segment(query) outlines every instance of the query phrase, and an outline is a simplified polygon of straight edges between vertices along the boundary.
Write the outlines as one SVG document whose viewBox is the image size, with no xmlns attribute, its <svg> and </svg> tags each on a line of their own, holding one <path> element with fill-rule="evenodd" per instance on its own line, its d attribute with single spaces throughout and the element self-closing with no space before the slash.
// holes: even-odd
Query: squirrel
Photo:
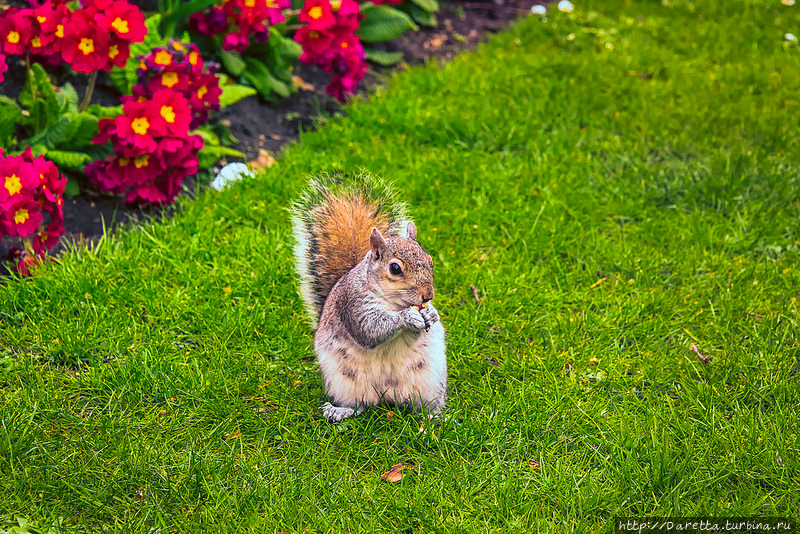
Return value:
<svg viewBox="0 0 800 534">
<path fill-rule="evenodd" d="M 331 423 L 360 414 L 368 407 L 383 402 L 392 403 L 438 415 L 445 407 L 447 384 L 447 369 L 445 349 L 445 332 L 438 313 L 432 302 L 434 295 L 432 259 L 417 242 L 417 229 L 392 187 L 375 176 L 362 172 L 355 174 L 334 173 L 313 178 L 302 196 L 290 208 L 294 230 L 296 267 L 300 277 L 300 291 L 311 325 L 315 328 L 314 347 L 326 394 L 331 400 L 320 407 L 323 417 Z"/>
</svg>

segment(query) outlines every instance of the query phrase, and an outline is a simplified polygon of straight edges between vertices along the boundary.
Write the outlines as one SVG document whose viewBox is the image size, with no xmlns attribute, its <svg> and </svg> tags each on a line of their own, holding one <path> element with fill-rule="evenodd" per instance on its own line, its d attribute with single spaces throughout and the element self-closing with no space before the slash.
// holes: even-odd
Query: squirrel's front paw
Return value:
<svg viewBox="0 0 800 534">
<path fill-rule="evenodd" d="M 401 313 L 401 318 L 404 325 L 412 329 L 418 330 L 422 330 L 426 329 L 426 324 L 425 320 L 419 311 L 414 308 L 406 308 Z"/>
<path fill-rule="evenodd" d="M 438 312 L 430 302 L 427 306 L 420 309 L 420 313 L 425 321 L 425 329 L 427 330 L 434 324 L 439 321 L 439 316 Z"/>
</svg>

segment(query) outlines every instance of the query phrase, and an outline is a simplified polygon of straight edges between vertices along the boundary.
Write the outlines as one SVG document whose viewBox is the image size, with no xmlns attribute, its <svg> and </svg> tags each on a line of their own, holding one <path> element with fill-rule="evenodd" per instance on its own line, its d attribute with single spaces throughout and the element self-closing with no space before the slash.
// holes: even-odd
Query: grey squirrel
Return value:
<svg viewBox="0 0 800 534">
<path fill-rule="evenodd" d="M 295 259 L 300 278 L 301 293 L 312 327 L 316 328 L 314 347 L 323 378 L 325 392 L 331 401 L 321 405 L 322 415 L 331 423 L 362 413 L 367 407 L 383 401 L 439 414 L 446 404 L 447 368 L 445 350 L 445 332 L 432 301 L 434 296 L 432 259 L 417 242 L 417 229 L 407 216 L 406 207 L 389 185 L 367 173 L 349 175 L 337 173 L 313 179 L 304 193 L 291 209 L 295 238 Z"/>
</svg>

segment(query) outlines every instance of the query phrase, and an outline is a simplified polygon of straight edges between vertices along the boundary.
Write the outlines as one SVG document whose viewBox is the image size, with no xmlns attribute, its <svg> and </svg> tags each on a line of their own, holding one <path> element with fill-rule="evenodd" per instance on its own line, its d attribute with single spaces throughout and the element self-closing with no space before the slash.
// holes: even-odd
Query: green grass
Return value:
<svg viewBox="0 0 800 534">
<path fill-rule="evenodd" d="M 625 2 L 578 2 L 574 13 L 530 18 L 444 68 L 417 68 L 387 81 L 386 88 L 304 137 L 261 177 L 180 205 L 176 218 L 135 228 L 74 253 L 32 279 L 4 281 L 0 299 L 0 532 L 25 517 L 42 530 L 59 523 L 66 532 L 229 531 L 278 532 L 608 532 L 614 515 L 800 516 L 798 311 L 800 223 L 800 49 L 782 40 L 785 32 L 800 33 L 800 10 L 772 1 Z M 316 408 L 325 400 L 292 270 L 288 206 L 311 171 L 364 168 L 395 179 L 414 212 L 421 242 L 435 257 L 438 308 L 447 329 L 451 387 L 448 419 L 432 425 L 420 417 L 379 408 L 335 426 L 321 421 Z M 379 475 L 398 462 L 414 468 L 399 485 L 382 483 Z M 712 361 L 703 365 L 691 345 Z"/>
</svg>

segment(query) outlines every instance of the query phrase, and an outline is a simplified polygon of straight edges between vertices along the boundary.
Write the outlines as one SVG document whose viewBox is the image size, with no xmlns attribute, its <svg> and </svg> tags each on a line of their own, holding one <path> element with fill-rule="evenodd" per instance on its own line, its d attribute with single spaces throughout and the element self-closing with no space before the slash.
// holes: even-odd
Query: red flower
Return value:
<svg viewBox="0 0 800 534">
<path fill-rule="evenodd" d="M 22 199 L 27 198 L 31 198 L 39 183 L 39 178 L 32 164 L 23 160 L 21 156 L 9 156 L 0 159 L 0 211 L 9 209 L 11 205 L 17 203 Z"/>
<path fill-rule="evenodd" d="M 63 217 L 58 218 L 53 218 L 53 219 L 46 229 L 41 230 L 35 234 L 32 244 L 35 253 L 41 255 L 45 253 L 47 249 L 51 248 L 57 244 L 60 237 L 65 231 L 62 225 L 63 221 Z"/>
<path fill-rule="evenodd" d="M 191 120 L 191 111 L 188 102 L 184 96 L 176 91 L 165 89 L 154 92 L 152 99 L 152 104 L 156 111 L 153 115 L 157 118 L 154 122 L 154 127 L 164 134 L 179 137 L 185 137 L 188 133 Z"/>
<path fill-rule="evenodd" d="M 225 50 L 232 50 L 240 53 L 244 51 L 250 44 L 249 40 L 244 32 L 230 33 L 225 36 L 222 43 L 222 48 Z"/>
<path fill-rule="evenodd" d="M 128 149 L 123 155 L 130 156 L 132 152 L 151 152 L 157 147 L 153 136 L 161 134 L 156 128 L 159 123 L 159 119 L 153 106 L 148 102 L 142 102 L 126 101 L 123 106 L 124 115 L 119 115 L 114 119 L 115 133 L 121 140 L 123 145 Z M 102 128 L 97 137 L 102 138 L 104 132 Z M 107 128 L 106 123 L 102 127 Z"/>
<path fill-rule="evenodd" d="M 39 209 L 39 204 L 31 199 L 27 198 L 22 198 L 9 206 L 0 216 L 0 230 L 3 234 L 11 236 L 26 236 L 35 232 L 39 225 L 43 221 L 43 217 Z"/>
<path fill-rule="evenodd" d="M 302 47 L 303 51 L 299 59 L 303 64 L 314 64 L 330 47 L 333 40 L 333 35 L 328 32 L 321 32 L 316 30 L 312 30 L 309 26 L 303 26 L 296 31 L 295 39 Z"/>
<path fill-rule="evenodd" d="M 62 54 L 63 58 L 75 71 L 88 73 L 106 68 L 109 55 L 109 40 L 108 29 L 99 23 L 106 21 L 102 16 L 93 18 L 84 10 L 80 10 L 73 13 L 66 26 Z"/>
<path fill-rule="evenodd" d="M 310 30 L 322 31 L 330 28 L 336 24 L 336 19 L 334 16 L 331 4 L 328 0 L 307 0 L 304 4 L 299 16 L 300 21 L 306 23 Z"/>
<path fill-rule="evenodd" d="M 139 8 L 124 1 L 114 1 L 104 14 L 111 30 L 118 37 L 128 42 L 143 42 L 147 33 L 147 29 L 145 25 L 145 17 Z"/>
<path fill-rule="evenodd" d="M 49 56 L 61 53 L 63 44 L 64 30 L 64 25 L 72 13 L 66 5 L 54 5 L 48 2 L 41 5 L 33 10 L 32 16 L 34 23 L 34 28 L 30 44 L 32 52 L 44 56 Z"/>
<path fill-rule="evenodd" d="M 337 27 L 347 27 L 352 33 L 358 28 L 360 20 L 364 18 L 363 17 L 360 12 L 360 4 L 354 0 L 334 0 L 331 2 L 335 14 Z"/>
<path fill-rule="evenodd" d="M 1 53 L 0 54 L 0 81 L 1 83 L 4 79 L 4 74 L 8 69 L 8 67 L 6 61 L 6 56 Z"/>
<path fill-rule="evenodd" d="M 31 10 L 27 9 L 21 9 L 12 7 L 3 12 L 0 18 L 0 39 L 2 39 L 2 52 L 7 55 L 21 55 L 27 50 L 32 32 L 33 28 L 33 22 L 30 14 Z"/>
<path fill-rule="evenodd" d="M 184 92 L 188 90 L 190 82 L 189 70 L 186 65 L 178 63 L 174 63 L 159 72 L 154 71 L 144 74 L 151 76 L 147 82 L 147 93 L 151 94 L 159 90 L 166 89 Z"/>
</svg>

